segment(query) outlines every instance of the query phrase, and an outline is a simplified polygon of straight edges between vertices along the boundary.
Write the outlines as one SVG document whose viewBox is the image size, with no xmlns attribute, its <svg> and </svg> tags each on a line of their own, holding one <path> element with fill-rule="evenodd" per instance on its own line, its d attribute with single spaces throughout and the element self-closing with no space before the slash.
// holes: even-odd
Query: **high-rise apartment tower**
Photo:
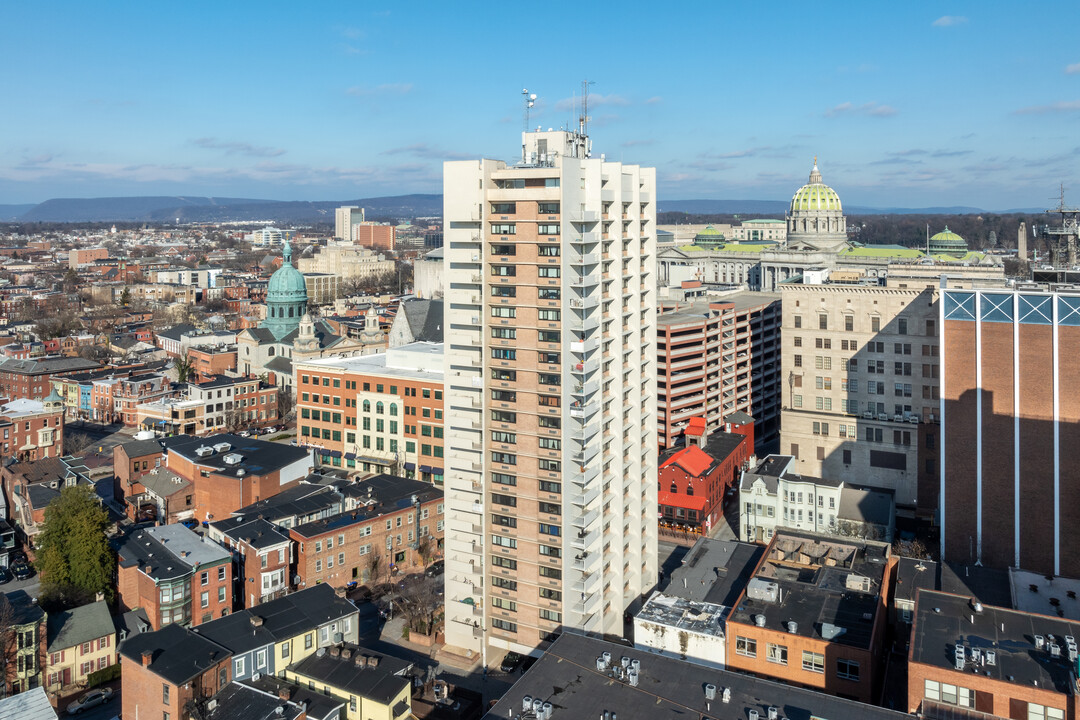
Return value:
<svg viewBox="0 0 1080 720">
<path fill-rule="evenodd" d="M 447 162 L 444 166 L 446 447 L 446 635 L 448 645 L 483 652 L 486 663 L 488 648 L 526 652 L 546 645 L 561 628 L 622 635 L 624 611 L 654 585 L 657 577 L 656 403 L 655 170 L 590 157 L 590 142 L 584 132 L 539 131 L 522 134 L 521 160 L 515 164 L 489 160 Z"/>
</svg>

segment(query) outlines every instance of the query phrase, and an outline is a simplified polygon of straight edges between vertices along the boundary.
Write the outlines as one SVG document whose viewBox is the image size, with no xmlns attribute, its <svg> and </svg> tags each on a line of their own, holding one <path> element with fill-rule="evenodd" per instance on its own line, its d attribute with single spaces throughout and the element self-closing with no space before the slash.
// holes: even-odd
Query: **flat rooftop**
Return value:
<svg viewBox="0 0 1080 720">
<path fill-rule="evenodd" d="M 607 711 L 622 720 L 744 720 L 752 708 L 764 720 L 770 707 L 778 708 L 779 716 L 794 720 L 825 718 L 832 720 L 911 720 L 906 714 L 748 675 L 709 668 L 684 661 L 644 652 L 601 640 L 564 632 L 524 675 L 484 717 L 489 720 L 521 718 L 524 698 L 552 704 L 554 718 L 602 718 Z M 603 652 L 610 653 L 613 665 L 621 665 L 621 657 L 641 661 L 636 687 L 597 667 L 597 661 Z M 704 694 L 708 684 L 716 687 L 716 699 L 708 700 Z M 723 701 L 725 689 L 730 693 L 728 703 Z"/>
<path fill-rule="evenodd" d="M 681 566 L 673 571 L 667 583 L 661 590 L 664 594 L 692 601 L 709 603 L 729 607 L 733 606 L 757 567 L 765 551 L 763 546 L 751 543 L 701 538 L 685 555 Z"/>
<path fill-rule="evenodd" d="M 727 611 L 726 607 L 712 603 L 693 601 L 654 592 L 635 617 L 636 620 L 658 624 L 698 634 L 724 637 L 723 618 Z"/>
<path fill-rule="evenodd" d="M 1012 607 L 1022 611 L 1066 618 L 1075 621 L 1080 621 L 1080 579 L 1044 575 L 1022 570 L 1009 569 L 1012 599 Z"/>
<path fill-rule="evenodd" d="M 955 671 L 958 646 L 963 648 L 962 672 L 977 672 L 990 678 L 1020 686 L 1050 688 L 1065 694 L 1074 694 L 1074 661 L 1071 668 L 1065 637 L 1080 638 L 1080 622 L 983 604 L 978 610 L 970 597 L 924 590 L 918 594 L 909 661 Z M 1060 657 L 1052 657 L 1051 644 L 1059 647 Z M 986 656 L 986 651 L 993 652 L 993 663 Z"/>
<path fill-rule="evenodd" d="M 864 649 L 870 647 L 889 550 L 889 544 L 786 530 L 777 533 L 728 621 L 749 625 L 764 623 L 764 627 L 781 632 L 838 643 Z"/>
</svg>

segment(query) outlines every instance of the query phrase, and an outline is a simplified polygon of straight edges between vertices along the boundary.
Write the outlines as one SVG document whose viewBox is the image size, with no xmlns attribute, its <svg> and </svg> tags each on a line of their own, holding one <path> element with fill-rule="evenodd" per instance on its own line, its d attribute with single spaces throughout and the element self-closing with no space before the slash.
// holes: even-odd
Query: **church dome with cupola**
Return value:
<svg viewBox="0 0 1080 720">
<path fill-rule="evenodd" d="M 830 187 L 824 183 L 815 158 L 813 167 L 809 176 L 808 183 L 799 188 L 792 197 L 787 218 L 788 233 L 787 238 L 788 244 L 803 244 L 812 246 L 817 249 L 838 248 L 847 241 L 846 224 L 839 195 Z"/>
<path fill-rule="evenodd" d="M 307 309 L 308 296 L 304 277 L 291 263 L 291 247 L 287 241 L 283 246 L 283 264 L 270 278 L 267 288 L 267 317 L 259 326 L 269 329 L 274 335 L 279 340 L 297 328 Z"/>
</svg>

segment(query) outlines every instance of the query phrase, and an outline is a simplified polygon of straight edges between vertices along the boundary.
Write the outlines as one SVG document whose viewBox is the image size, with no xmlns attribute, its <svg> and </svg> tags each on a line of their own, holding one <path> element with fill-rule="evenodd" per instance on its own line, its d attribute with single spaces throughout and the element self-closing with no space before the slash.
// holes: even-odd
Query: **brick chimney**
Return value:
<svg viewBox="0 0 1080 720">
<path fill-rule="evenodd" d="M 153 656 L 153 652 L 150 650 L 143 650 L 141 654 L 141 661 L 143 666 L 146 667 L 150 665 L 152 661 Z"/>
<path fill-rule="evenodd" d="M 291 699 L 292 689 L 287 685 L 280 685 L 278 688 L 278 695 L 279 699 L 287 702 Z"/>
<path fill-rule="evenodd" d="M 685 439 L 686 447 L 694 446 L 703 447 L 706 443 L 708 435 L 708 427 L 705 418 L 701 417 L 692 417 L 688 422 L 683 432 Z"/>
<path fill-rule="evenodd" d="M 253 627 L 260 627 L 263 625 L 264 621 L 262 617 L 253 614 L 250 618 L 250 622 Z"/>
</svg>

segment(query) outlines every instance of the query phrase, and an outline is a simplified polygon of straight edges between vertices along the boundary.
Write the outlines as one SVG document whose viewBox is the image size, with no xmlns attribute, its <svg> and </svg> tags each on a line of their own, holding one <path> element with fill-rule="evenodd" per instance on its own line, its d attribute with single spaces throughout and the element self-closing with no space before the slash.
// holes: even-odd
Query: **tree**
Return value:
<svg viewBox="0 0 1080 720">
<path fill-rule="evenodd" d="M 434 582 L 429 578 L 421 577 L 410 582 L 407 581 L 393 601 L 395 606 L 404 618 L 406 627 L 409 631 L 424 634 L 431 634 L 434 630 L 436 612 L 440 606 L 441 602 Z"/>
<path fill-rule="evenodd" d="M 426 534 L 419 537 L 417 544 L 416 551 L 419 556 L 424 567 L 427 567 L 435 553 L 435 544 L 432 539 L 432 536 Z"/>
<path fill-rule="evenodd" d="M 41 575 L 42 596 L 53 606 L 74 607 L 93 601 L 98 592 L 104 592 L 108 598 L 114 594 L 113 580 L 116 562 L 105 533 L 111 523 L 108 514 L 90 487 L 77 485 L 63 488 L 59 496 L 45 508 L 42 530 L 36 541 L 37 559 L 35 564 Z"/>
<path fill-rule="evenodd" d="M 382 576 L 384 568 L 382 555 L 372 551 L 368 556 L 363 568 L 367 575 L 367 582 L 373 589 L 377 586 L 379 581 Z"/>
<path fill-rule="evenodd" d="M 90 437 L 83 433 L 74 432 L 69 434 L 65 432 L 64 439 L 64 452 L 68 454 L 78 454 L 90 446 L 92 441 Z"/>
<path fill-rule="evenodd" d="M 0 594 L 0 688 L 6 695 L 8 688 L 7 681 L 12 672 L 11 665 L 16 662 L 17 652 L 17 647 L 15 627 L 15 612 L 6 595 Z"/>
<path fill-rule="evenodd" d="M 120 305 L 125 307 L 129 305 L 131 301 L 131 295 L 129 287 L 125 287 L 122 292 L 119 301 Z"/>
<path fill-rule="evenodd" d="M 188 378 L 193 374 L 194 368 L 193 363 L 187 355 L 184 355 L 174 361 L 174 369 L 176 370 L 178 382 L 183 383 L 188 382 Z"/>
<path fill-rule="evenodd" d="M 277 405 L 278 421 L 285 421 L 289 415 L 293 412 L 294 404 L 294 398 L 290 389 L 284 386 L 278 386 Z"/>
</svg>

